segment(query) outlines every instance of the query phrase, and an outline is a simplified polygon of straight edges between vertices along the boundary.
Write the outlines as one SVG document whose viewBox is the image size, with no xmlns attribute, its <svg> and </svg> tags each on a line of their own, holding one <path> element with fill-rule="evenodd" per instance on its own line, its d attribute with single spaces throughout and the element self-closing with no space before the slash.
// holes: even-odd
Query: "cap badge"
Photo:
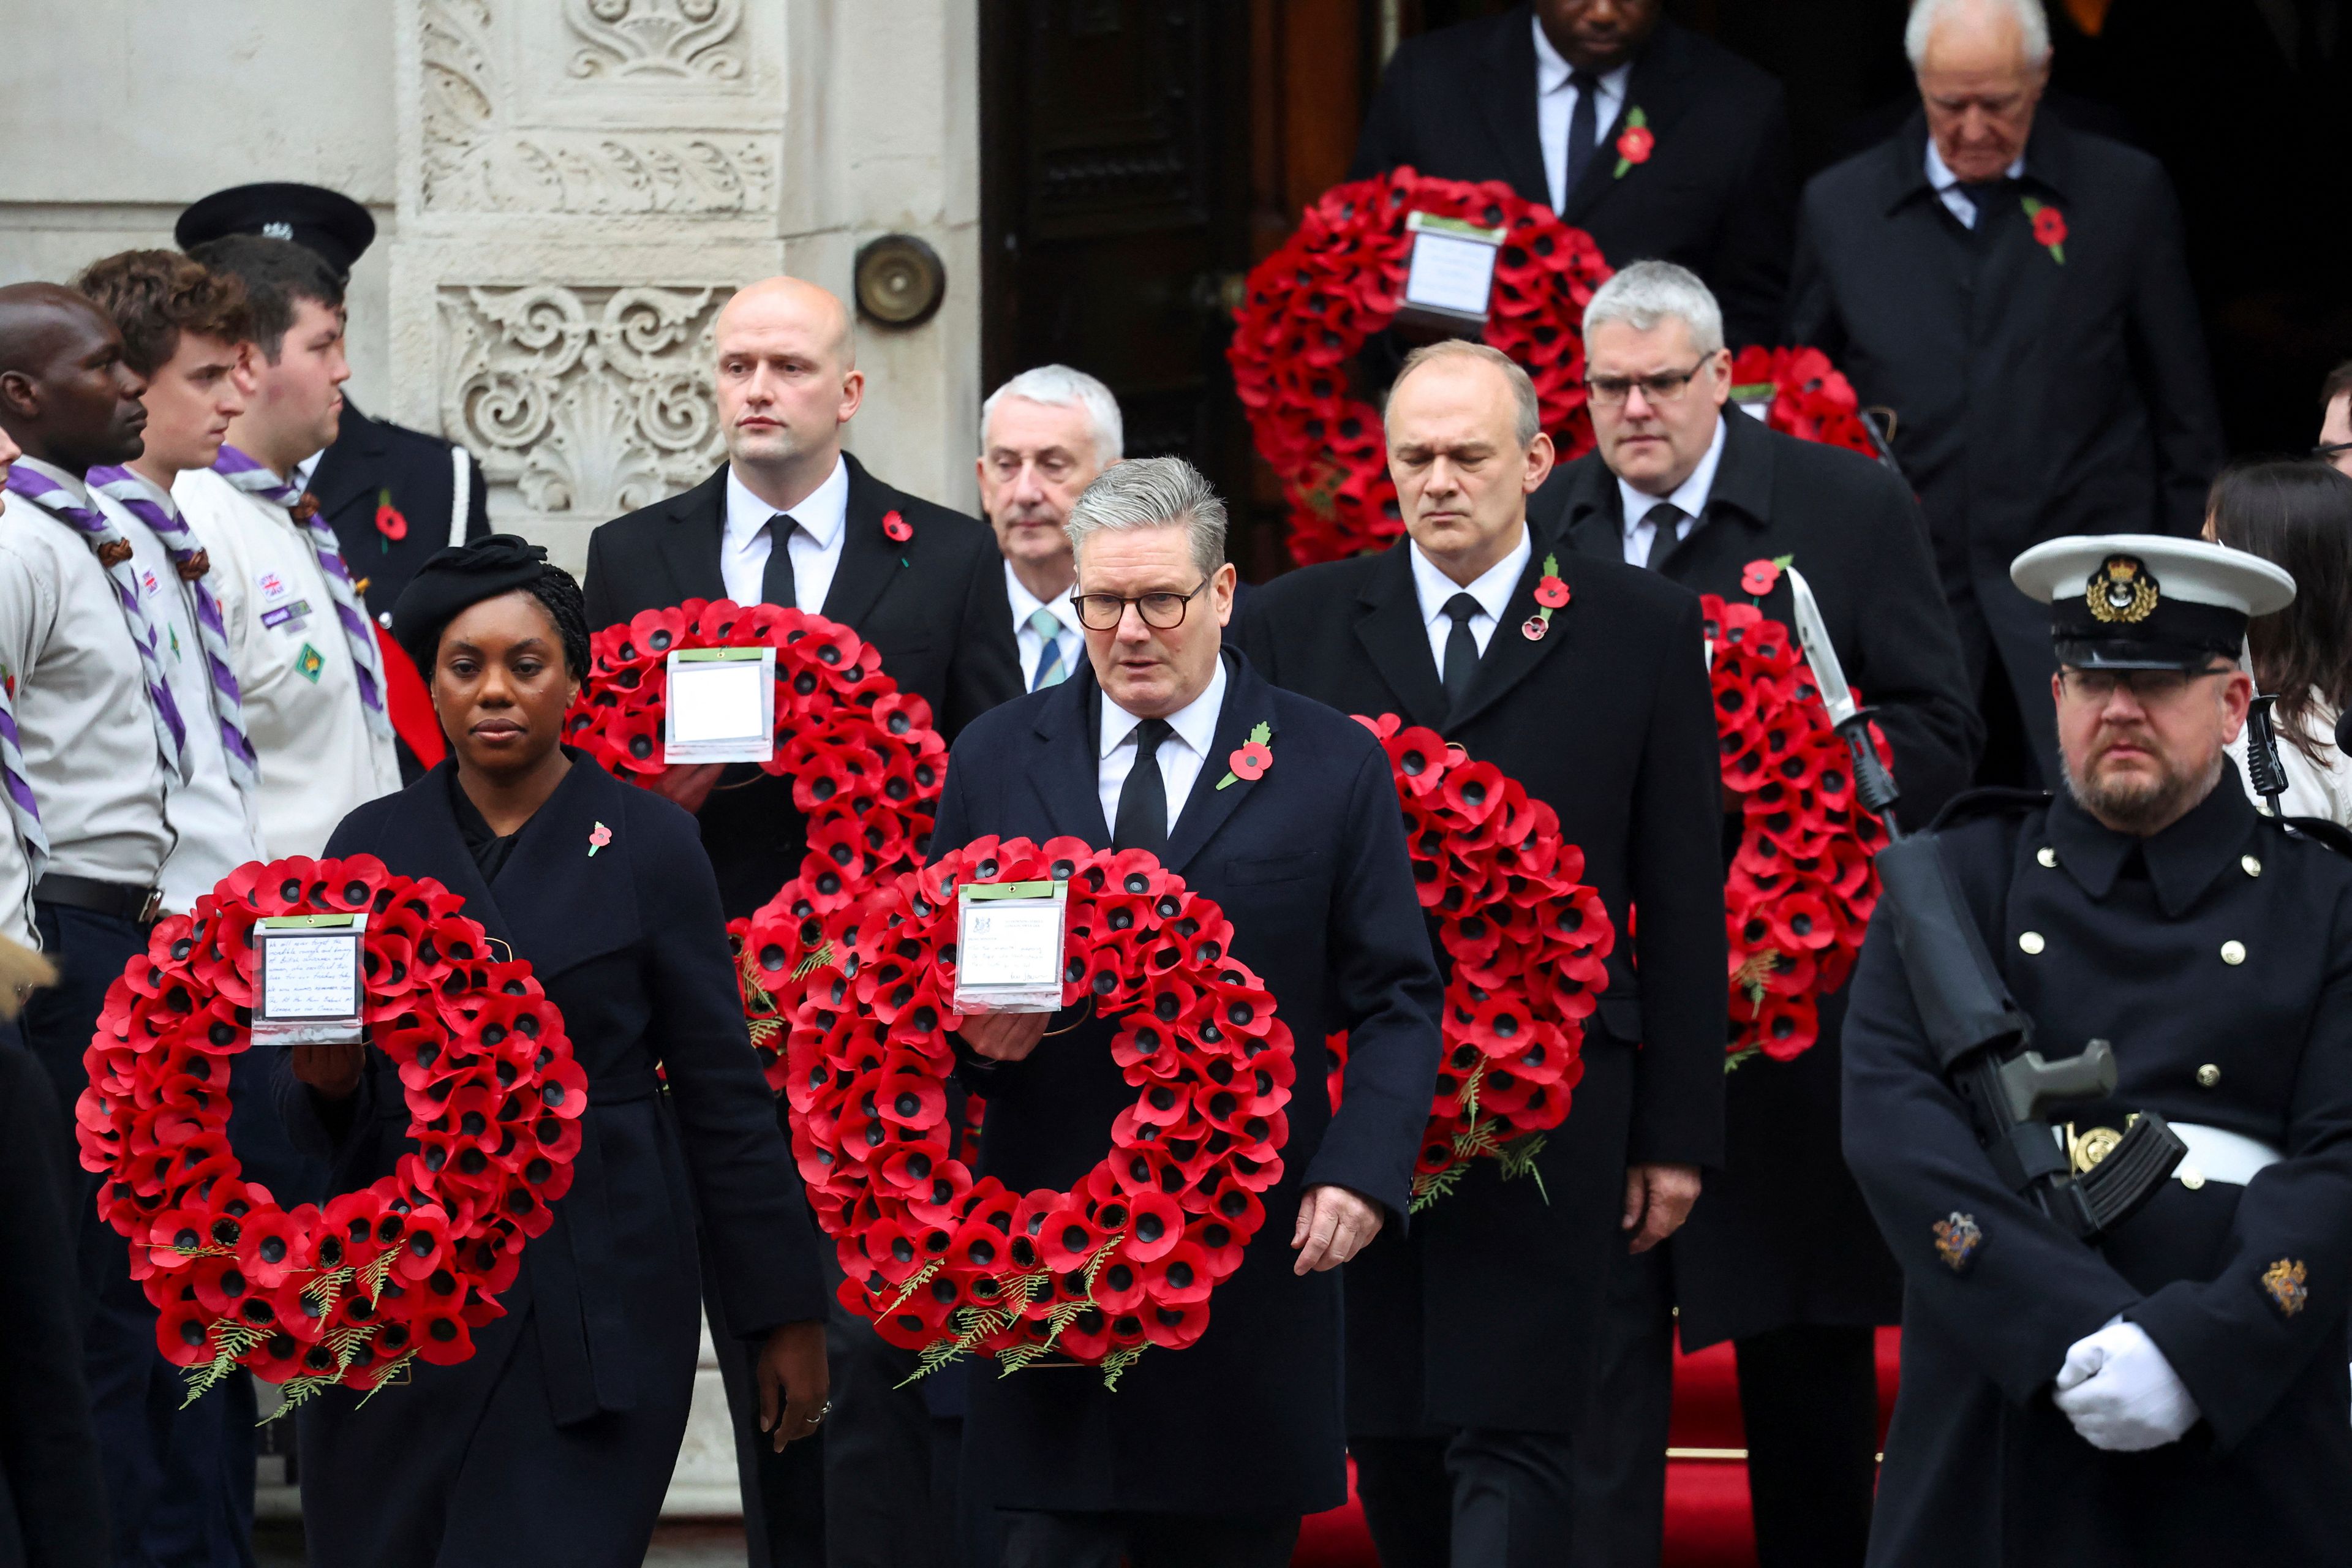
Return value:
<svg viewBox="0 0 2352 1568">
<path fill-rule="evenodd" d="M 283 221 L 274 220 L 264 223 L 260 232 L 263 237 L 275 239 L 290 241 L 293 237 L 292 224 Z"/>
<path fill-rule="evenodd" d="M 2137 624 L 2147 619 L 2159 603 L 2159 584 L 2138 558 L 2121 554 L 2109 556 L 2088 580 L 2084 599 L 2095 619 L 2106 624 Z"/>
</svg>

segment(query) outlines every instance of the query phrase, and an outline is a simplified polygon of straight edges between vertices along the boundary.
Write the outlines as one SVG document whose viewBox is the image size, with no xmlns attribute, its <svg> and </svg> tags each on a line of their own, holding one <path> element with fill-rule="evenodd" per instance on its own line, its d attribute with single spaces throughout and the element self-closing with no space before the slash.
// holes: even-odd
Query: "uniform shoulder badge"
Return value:
<svg viewBox="0 0 2352 1568">
<path fill-rule="evenodd" d="M 1971 1215 L 1955 1211 L 1947 1218 L 1934 1222 L 1931 1227 L 1938 1258 L 1957 1274 L 1966 1273 L 1984 1242 L 1983 1233 Z"/>
<path fill-rule="evenodd" d="M 2262 1287 L 2273 1304 L 2284 1317 L 2291 1318 L 2298 1314 L 2307 1303 L 2306 1268 L 2301 1260 L 2283 1258 L 2273 1263 L 2263 1274 L 2261 1280 Z"/>
<path fill-rule="evenodd" d="M 2091 574 L 2086 586 L 2084 599 L 2094 619 L 2105 624 L 2136 624 L 2147 620 L 2159 603 L 2159 584 L 2139 558 L 2117 553 L 2105 558 L 2098 570 Z"/>
</svg>

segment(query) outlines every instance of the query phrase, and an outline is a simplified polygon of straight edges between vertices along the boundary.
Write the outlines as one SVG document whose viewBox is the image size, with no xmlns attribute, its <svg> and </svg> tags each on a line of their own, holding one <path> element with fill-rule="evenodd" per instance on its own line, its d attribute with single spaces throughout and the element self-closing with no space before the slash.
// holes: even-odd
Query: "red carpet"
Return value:
<svg viewBox="0 0 2352 1568">
<path fill-rule="evenodd" d="M 1753 1568 L 1755 1563 L 1734 1356 L 1728 1343 L 1693 1355 L 1677 1357 L 1666 1488 L 1664 1568 Z M 1376 1568 L 1377 1560 L 1355 1499 L 1352 1490 L 1348 1506 L 1306 1519 L 1292 1568 Z M 1892 1328 L 1879 1331 L 1878 1352 L 1882 1438 L 1897 1377 L 1899 1331 Z"/>
</svg>

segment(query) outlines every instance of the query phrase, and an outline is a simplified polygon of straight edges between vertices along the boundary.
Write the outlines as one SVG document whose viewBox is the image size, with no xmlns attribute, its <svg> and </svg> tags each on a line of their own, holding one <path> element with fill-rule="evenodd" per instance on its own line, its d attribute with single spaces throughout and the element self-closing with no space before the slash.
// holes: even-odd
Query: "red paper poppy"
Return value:
<svg viewBox="0 0 2352 1568">
<path fill-rule="evenodd" d="M 1759 597 L 1769 594 L 1781 576 L 1781 568 L 1776 562 L 1767 559 L 1760 559 L 1748 563 L 1743 569 L 1741 576 L 1741 587 L 1744 592 Z"/>
<path fill-rule="evenodd" d="M 406 539 L 409 525 L 404 515 L 392 504 L 388 491 L 380 492 L 380 500 L 374 514 L 374 527 L 385 541 L 397 542 Z"/>
<path fill-rule="evenodd" d="M 1271 765 L 1273 759 L 1270 750 L 1262 743 L 1249 742 L 1229 755 L 1228 766 L 1236 776 L 1246 781 L 1255 781 L 1260 778 Z"/>
<path fill-rule="evenodd" d="M 1565 582 L 1557 576 L 1546 575 L 1539 582 L 1534 592 L 1534 598 L 1539 605 L 1554 609 L 1564 607 L 1570 602 L 1570 591 Z"/>
<path fill-rule="evenodd" d="M 891 541 L 903 543 L 912 539 L 913 529 L 898 510 L 894 510 L 886 513 L 882 521 L 883 531 Z"/>
<path fill-rule="evenodd" d="M 1621 158 L 1629 163 L 1639 164 L 1646 163 L 1654 150 L 1655 141 L 1654 132 L 1644 126 L 1632 126 L 1623 131 L 1615 142 L 1615 149 Z"/>
<path fill-rule="evenodd" d="M 2053 248 L 2063 245 L 2068 237 L 2068 228 L 2062 211 L 2056 206 L 2044 204 L 2033 213 L 2032 222 L 2032 232 L 2037 244 Z"/>
</svg>

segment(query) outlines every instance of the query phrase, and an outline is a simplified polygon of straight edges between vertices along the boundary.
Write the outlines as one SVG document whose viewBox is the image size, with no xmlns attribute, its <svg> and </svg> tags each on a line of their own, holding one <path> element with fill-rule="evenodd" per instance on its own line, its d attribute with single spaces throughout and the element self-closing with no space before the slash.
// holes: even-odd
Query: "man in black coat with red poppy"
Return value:
<svg viewBox="0 0 2352 1568">
<path fill-rule="evenodd" d="M 1717 303 L 1696 278 L 1667 262 L 1643 262 L 1619 273 L 1589 303 L 1583 330 L 1597 450 L 1554 471 L 1530 510 L 1580 554 L 1644 566 L 1696 592 L 1758 605 L 1769 617 L 1793 627 L 1790 587 L 1772 563 L 1801 571 L 1817 601 L 1845 675 L 1872 706 L 1893 752 L 1905 818 L 1922 825 L 1969 780 L 1980 729 L 1916 504 L 1898 477 L 1869 458 L 1771 431 L 1728 403 L 1731 372 Z M 1839 1149 L 1842 991 L 1822 997 L 1817 1040 L 1791 1061 L 1750 1057 L 1727 1081 L 1727 1162 L 1670 1247 L 1674 1320 L 1663 1292 L 1629 1305 L 1625 1350 L 1593 1425 L 1622 1438 L 1627 1471 L 1624 1560 L 1656 1557 L 1675 1332 L 1687 1353 L 1729 1338 L 1736 1342 L 1751 1500 L 1762 1568 L 1860 1568 L 1867 1544 L 1877 1445 L 1874 1326 L 1900 1321 L 1901 1281 Z"/>
<path fill-rule="evenodd" d="M 1360 715 L 1399 714 L 1496 766 L 1552 808 L 1617 930 L 1606 991 L 1582 1028 L 1582 1070 L 1567 1120 L 1537 1157 L 1538 1180 L 1502 1180 L 1496 1161 L 1475 1159 L 1454 1191 L 1417 1215 L 1411 1236 L 1381 1237 L 1349 1270 L 1349 1427 L 1369 1524 L 1388 1568 L 1553 1568 L 1568 1560 L 1582 1498 L 1573 1479 L 1612 1279 L 1676 1230 L 1701 1190 L 1701 1168 L 1721 1166 L 1726 963 L 1715 731 L 1698 598 L 1685 590 L 1618 563 L 1580 555 L 1528 523 L 1525 500 L 1551 468 L 1527 374 L 1494 349 L 1453 341 L 1408 358 L 1388 404 L 1388 447 L 1410 538 L 1384 553 L 1306 568 L 1261 587 L 1244 619 L 1243 647 L 1273 682 Z M 1554 576 L 1566 602 L 1539 616 L 1537 592 Z"/>
<path fill-rule="evenodd" d="M 934 727 L 950 739 L 981 713 L 1022 690 L 1002 561 L 987 524 L 892 489 L 842 450 L 841 432 L 863 398 L 848 313 L 837 298 L 810 283 L 778 277 L 738 291 L 718 319 L 715 393 L 730 461 L 697 488 L 603 525 L 591 537 L 584 590 L 591 626 L 598 629 L 694 598 L 786 604 L 849 626 L 880 651 L 884 673 L 930 704 Z M 865 1321 L 837 1308 L 832 1323 L 835 1412 L 821 1437 L 777 1456 L 755 1426 L 748 1364 L 725 1335 L 718 1338 L 736 1423 L 753 1567 L 891 1568 L 946 1552 L 955 1506 L 931 1496 L 935 1473 L 954 1473 L 953 1455 L 932 1452 L 950 1440 L 961 1385 L 948 1378 L 898 1391 L 912 1363 L 880 1342 Z M 792 782 L 746 766 L 722 783 L 719 765 L 672 767 L 657 787 L 697 814 L 730 918 L 751 914 L 801 869 L 806 825 L 793 805 Z"/>
<path fill-rule="evenodd" d="M 2144 153 L 2036 112 L 2051 55 L 2047 23 L 2034 0 L 1957 0 L 1916 11 L 1908 43 L 1924 107 L 1895 136 L 1814 177 L 1803 194 L 1790 308 L 1789 341 L 1822 349 L 1850 379 L 1863 404 L 1894 410 L 1894 449 L 1927 514 L 1942 584 L 1988 724 L 1987 782 L 2032 784 L 2053 780 L 2057 737 L 2046 686 L 2054 669 L 2044 613 L 2009 582 L 2009 563 L 2035 542 L 2074 533 L 2125 531 L 2195 535 L 2202 526 L 2207 486 L 2225 455 L 2183 243 L 2180 212 L 2163 168 Z"/>
<path fill-rule="evenodd" d="M 1722 298 L 1735 345 L 1779 342 L 1788 278 L 1796 174 L 1782 89 L 1769 74 L 1704 37 L 1662 17 L 1663 0 L 1541 0 L 1403 41 L 1390 62 L 1359 142 L 1351 179 L 1402 166 L 1449 180 L 1498 180 L 1591 235 L 1612 267 L 1658 256 L 1682 262 L 1707 279 Z"/>
</svg>

